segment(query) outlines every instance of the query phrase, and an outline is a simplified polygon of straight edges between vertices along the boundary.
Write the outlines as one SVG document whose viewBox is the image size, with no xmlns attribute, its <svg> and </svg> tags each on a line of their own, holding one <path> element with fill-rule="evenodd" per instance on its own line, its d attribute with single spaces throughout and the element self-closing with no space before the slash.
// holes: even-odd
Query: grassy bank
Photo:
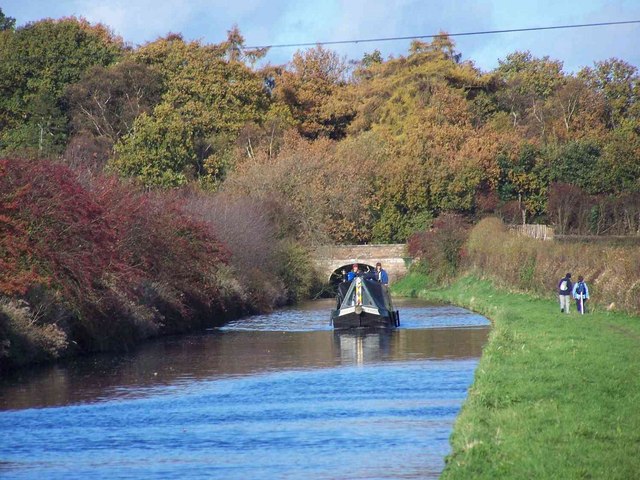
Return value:
<svg viewBox="0 0 640 480">
<path fill-rule="evenodd" d="M 426 277 L 409 276 L 394 287 L 396 293 L 417 295 L 424 298 L 452 303 L 469 308 L 490 318 L 494 327 L 485 348 L 466 402 L 455 425 L 452 440 L 453 452 L 448 459 L 442 479 L 562 478 L 627 479 L 640 477 L 640 319 L 619 313 L 601 312 L 580 316 L 574 311 L 571 315 L 561 314 L 558 305 L 551 300 L 496 289 L 490 282 L 466 277 L 445 288 L 424 288 L 428 283 Z"/>
<path fill-rule="evenodd" d="M 497 285 L 545 296 L 555 293 L 559 279 L 567 272 L 572 272 L 575 280 L 581 274 L 588 284 L 592 300 L 609 309 L 640 314 L 640 249 L 632 246 L 614 246 L 613 242 L 583 243 L 571 243 L 536 240 L 529 237 L 518 235 L 511 231 L 498 218 L 485 218 L 471 229 L 463 251 L 465 267 L 481 272 L 483 277 L 493 279 Z"/>
</svg>

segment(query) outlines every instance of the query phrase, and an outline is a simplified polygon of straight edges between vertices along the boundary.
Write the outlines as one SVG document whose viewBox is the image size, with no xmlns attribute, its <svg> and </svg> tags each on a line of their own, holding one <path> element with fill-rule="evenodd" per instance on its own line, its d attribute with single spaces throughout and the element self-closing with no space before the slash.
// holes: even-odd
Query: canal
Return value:
<svg viewBox="0 0 640 480">
<path fill-rule="evenodd" d="M 334 300 L 320 300 L 267 315 L 245 318 L 201 334 L 159 339 L 129 354 L 95 356 L 15 373 L 0 381 L 0 478 L 25 479 L 123 478 L 204 479 L 416 479 L 437 478 L 444 467 L 453 423 L 465 398 L 490 327 L 485 318 L 454 306 L 430 306 L 413 299 L 395 302 L 401 313 L 401 328 L 389 332 L 337 333 L 328 325 L 328 314 Z"/>
</svg>

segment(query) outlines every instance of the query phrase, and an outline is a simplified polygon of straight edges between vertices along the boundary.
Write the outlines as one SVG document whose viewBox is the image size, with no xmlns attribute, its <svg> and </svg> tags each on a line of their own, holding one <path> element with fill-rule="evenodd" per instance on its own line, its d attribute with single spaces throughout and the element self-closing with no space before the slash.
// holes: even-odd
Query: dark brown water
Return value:
<svg viewBox="0 0 640 480">
<path fill-rule="evenodd" d="M 434 307 L 410 300 L 400 304 L 401 328 L 391 332 L 337 333 L 327 323 L 332 300 L 240 320 L 204 334 L 156 341 L 131 354 L 94 357 L 20 373 L 0 381 L 0 478 L 217 478 L 221 479 L 310 478 L 328 479 L 437 478 L 444 465 L 451 428 L 469 386 L 490 325 L 484 318 L 457 307 Z"/>
</svg>

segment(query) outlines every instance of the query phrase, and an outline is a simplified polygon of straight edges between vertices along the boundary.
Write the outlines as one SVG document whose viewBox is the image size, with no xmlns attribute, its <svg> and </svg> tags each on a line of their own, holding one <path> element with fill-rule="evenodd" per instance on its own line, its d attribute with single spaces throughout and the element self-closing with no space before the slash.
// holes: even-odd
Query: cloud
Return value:
<svg viewBox="0 0 640 480">
<path fill-rule="evenodd" d="M 435 34 L 443 30 L 450 31 L 464 31 L 489 25 L 491 7 L 490 2 L 479 3 L 471 0 L 460 0 L 446 3 L 437 1 L 411 0 L 335 0 L 315 3 L 299 2 L 291 5 L 289 10 L 275 20 L 276 24 L 272 36 L 262 44 L 310 43 L 317 41 L 337 41 L 360 40 Z M 350 43 L 328 45 L 327 47 L 350 59 L 360 59 L 365 52 L 371 52 L 376 49 L 380 50 L 384 57 L 403 55 L 408 51 L 410 40 L 396 40 L 392 41 Z M 274 49 L 270 52 L 270 57 L 291 57 L 296 48 Z"/>
<path fill-rule="evenodd" d="M 200 39 L 206 43 L 219 43 L 225 39 L 227 30 L 237 23 L 248 45 L 256 45 L 398 37 L 435 34 L 442 30 L 452 33 L 488 30 L 636 19 L 640 19 L 640 2 L 636 0 L 577 0 L 562 2 L 555 0 L 452 0 L 325 0 L 306 2 L 295 0 L 108 0 L 97 2 L 93 0 L 5 0 L 2 7 L 5 14 L 17 18 L 19 25 L 47 17 L 82 16 L 93 22 L 101 22 L 110 27 L 126 41 L 135 45 L 151 41 L 170 32 L 181 33 L 187 40 Z M 640 25 L 459 37 L 453 38 L 464 59 L 471 59 L 485 71 L 494 68 L 499 60 L 515 50 L 529 50 L 536 56 L 547 56 L 564 61 L 566 71 L 574 71 L 582 66 L 614 56 L 640 66 L 640 51 L 636 47 Z M 350 59 L 360 59 L 364 53 L 379 49 L 384 57 L 406 55 L 410 40 L 336 45 L 327 46 Z M 271 49 L 267 58 L 273 63 L 287 63 L 298 48 Z"/>
<path fill-rule="evenodd" d="M 91 0 L 75 0 L 73 4 L 76 11 L 92 22 L 99 22 L 107 25 L 117 34 L 123 37 L 126 41 L 137 44 L 152 40 L 171 31 L 178 32 L 187 26 L 190 13 L 189 2 L 178 0 L 170 4 L 151 0 L 112 0 L 108 2 L 95 2 Z"/>
<path fill-rule="evenodd" d="M 545 56 L 562 61 L 566 72 L 576 72 L 582 67 L 592 65 L 594 61 L 601 60 L 614 56 L 628 61 L 636 65 L 640 64 L 640 54 L 635 47 L 635 43 L 628 39 L 640 39 L 640 25 L 630 25 L 628 26 L 616 26 L 590 27 L 490 35 L 484 37 L 469 49 L 468 55 L 486 70 L 496 67 L 499 59 L 503 59 L 511 52 L 529 50 L 534 56 L 541 57 Z M 520 2 L 516 8 L 509 6 L 494 9 L 493 29 L 520 28 L 595 23 L 615 21 L 640 19 L 640 4 L 634 1 L 625 1 L 593 0 L 578 2 L 558 2 L 554 0 L 542 0 L 538 2 Z"/>
</svg>

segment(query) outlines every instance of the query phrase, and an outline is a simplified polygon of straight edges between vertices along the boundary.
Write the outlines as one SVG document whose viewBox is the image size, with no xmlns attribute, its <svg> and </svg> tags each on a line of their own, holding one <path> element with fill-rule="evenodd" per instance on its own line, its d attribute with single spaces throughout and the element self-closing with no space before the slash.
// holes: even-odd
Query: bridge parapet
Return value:
<svg viewBox="0 0 640 480">
<path fill-rule="evenodd" d="M 389 274 L 391 282 L 405 275 L 412 259 L 408 255 L 406 244 L 371 244 L 369 245 L 346 245 L 324 246 L 316 248 L 312 255 L 312 259 L 317 269 L 329 281 L 332 275 L 344 267 L 349 271 L 352 264 L 356 263 L 373 266 L 379 261 Z"/>
</svg>

